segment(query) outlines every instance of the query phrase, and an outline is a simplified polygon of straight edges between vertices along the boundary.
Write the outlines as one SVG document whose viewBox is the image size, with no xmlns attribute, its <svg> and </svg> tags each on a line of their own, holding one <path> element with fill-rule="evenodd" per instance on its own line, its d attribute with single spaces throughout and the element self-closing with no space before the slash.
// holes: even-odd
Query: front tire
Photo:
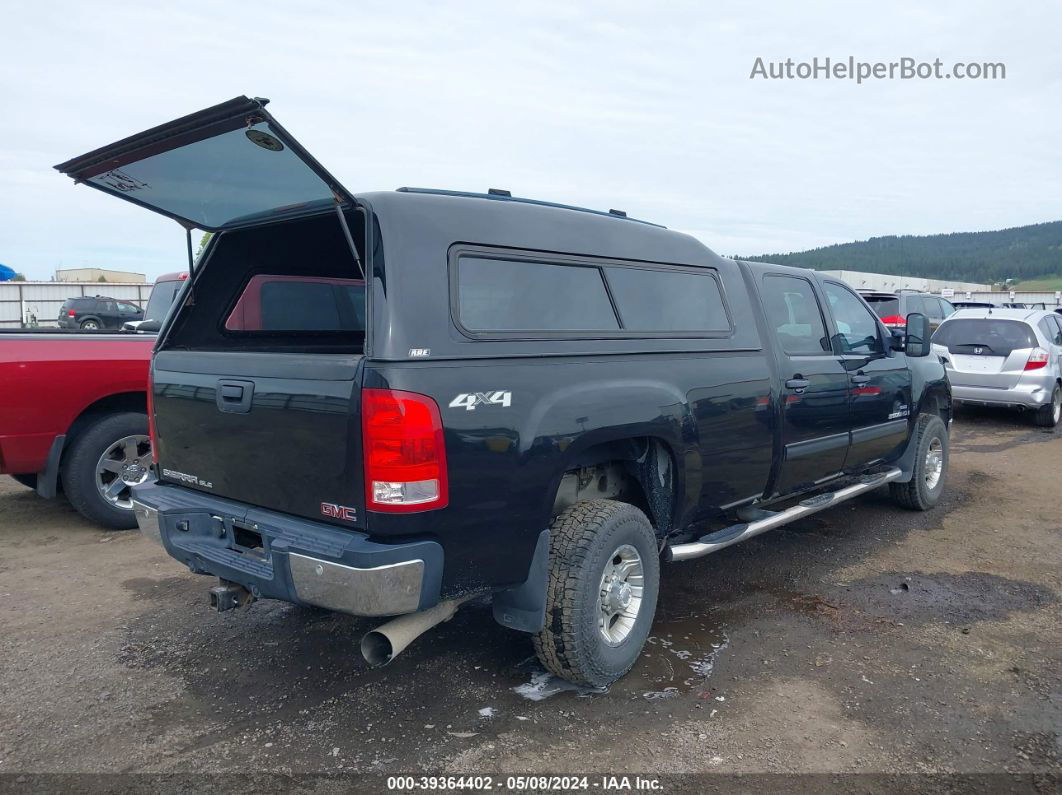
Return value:
<svg viewBox="0 0 1062 795">
<path fill-rule="evenodd" d="M 146 414 L 136 412 L 122 412 L 102 417 L 76 437 L 63 456 L 61 470 L 63 487 L 69 501 L 84 517 L 112 529 L 131 529 L 137 525 L 130 498 L 130 486 L 151 479 L 151 453 Z"/>
<path fill-rule="evenodd" d="M 1062 417 L 1062 387 L 1056 384 L 1050 402 L 1037 410 L 1032 414 L 1034 424 L 1040 427 L 1052 428 L 1056 426 Z"/>
<path fill-rule="evenodd" d="M 916 450 L 913 476 L 908 483 L 890 483 L 890 495 L 899 505 L 912 510 L 925 511 L 935 506 L 939 500 L 945 484 L 949 459 L 949 440 L 947 428 L 939 415 L 923 414 L 918 419 L 916 427 Z"/>
<path fill-rule="evenodd" d="M 538 659 L 551 673 L 579 685 L 602 688 L 626 674 L 638 659 L 652 626 L 659 590 L 660 561 L 655 532 L 643 512 L 634 506 L 610 500 L 592 500 L 573 505 L 556 517 L 551 527 L 545 628 L 532 639 Z"/>
</svg>

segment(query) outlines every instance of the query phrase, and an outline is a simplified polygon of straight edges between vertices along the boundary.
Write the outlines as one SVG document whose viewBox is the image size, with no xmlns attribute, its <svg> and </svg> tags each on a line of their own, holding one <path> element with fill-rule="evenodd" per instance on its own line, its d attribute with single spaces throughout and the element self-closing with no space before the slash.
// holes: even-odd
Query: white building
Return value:
<svg viewBox="0 0 1062 795">
<path fill-rule="evenodd" d="M 855 289 L 886 292 L 893 292 L 903 289 L 907 289 L 939 294 L 944 290 L 953 290 L 955 295 L 961 295 L 968 292 L 975 293 L 991 291 L 992 285 L 957 281 L 933 279 L 921 277 L 871 273 L 845 270 L 829 270 L 820 272 L 840 279 Z"/>
<path fill-rule="evenodd" d="M 146 283 L 146 274 L 98 268 L 76 268 L 74 269 L 63 269 L 55 271 L 55 280 L 59 282 L 95 282 L 122 283 Z"/>
</svg>

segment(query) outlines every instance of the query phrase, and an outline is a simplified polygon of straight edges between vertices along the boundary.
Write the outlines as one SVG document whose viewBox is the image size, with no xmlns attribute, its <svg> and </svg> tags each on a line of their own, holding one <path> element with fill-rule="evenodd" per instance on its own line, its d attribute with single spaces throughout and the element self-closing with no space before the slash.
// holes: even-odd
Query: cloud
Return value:
<svg viewBox="0 0 1062 795">
<path fill-rule="evenodd" d="M 6 41 L 0 71 L 0 261 L 41 279 L 59 265 L 119 267 L 156 274 L 184 266 L 183 232 L 172 222 L 65 180 L 50 169 L 54 163 L 153 125 L 242 93 L 270 96 L 272 112 L 349 188 L 358 192 L 412 185 L 481 190 L 499 186 L 523 195 L 604 209 L 612 207 L 695 234 L 714 250 L 735 254 L 780 252 L 877 235 L 1007 227 L 1057 217 L 1062 200 L 1062 162 L 1058 155 L 1062 53 L 1055 40 L 1062 14 L 1057 7 L 967 3 L 917 4 L 785 3 L 719 7 L 696 3 L 400 3 L 285 3 L 263 0 L 254 4 L 189 2 L 177 6 L 127 2 L 24 4 L 5 10 Z M 753 61 L 849 57 L 865 60 L 1005 61 L 1006 81 L 750 81 Z"/>
</svg>

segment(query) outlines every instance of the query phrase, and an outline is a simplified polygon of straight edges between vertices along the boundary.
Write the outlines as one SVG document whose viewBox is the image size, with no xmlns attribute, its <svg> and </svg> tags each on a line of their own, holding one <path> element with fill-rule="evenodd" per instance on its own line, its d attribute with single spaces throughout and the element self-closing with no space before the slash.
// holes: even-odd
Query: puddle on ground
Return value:
<svg viewBox="0 0 1062 795">
<path fill-rule="evenodd" d="M 608 688 L 591 688 L 577 685 L 555 676 L 551 674 L 540 666 L 534 658 L 530 658 L 528 667 L 531 671 L 530 681 L 512 688 L 515 693 L 531 701 L 541 701 L 562 692 L 573 692 L 579 697 L 586 697 L 608 693 Z"/>
<path fill-rule="evenodd" d="M 542 668 L 533 657 L 520 666 L 530 671 L 530 680 L 511 689 L 516 693 L 532 701 L 541 701 L 563 692 L 573 692 L 578 697 L 592 697 L 614 692 L 629 696 L 635 695 L 650 701 L 673 699 L 702 686 L 712 674 L 719 656 L 729 645 L 729 638 L 724 628 L 704 616 L 689 616 L 678 618 L 658 618 L 641 656 L 632 671 L 609 688 L 589 688 L 576 685 L 554 676 Z"/>
<path fill-rule="evenodd" d="M 703 685 L 713 672 L 719 656 L 729 645 L 729 637 L 723 627 L 712 625 L 703 615 L 659 622 L 654 628 L 659 630 L 648 638 L 645 651 L 629 677 L 636 677 L 634 686 L 649 684 L 661 684 L 664 686 L 640 692 L 642 697 L 650 701 L 672 699 Z"/>
</svg>

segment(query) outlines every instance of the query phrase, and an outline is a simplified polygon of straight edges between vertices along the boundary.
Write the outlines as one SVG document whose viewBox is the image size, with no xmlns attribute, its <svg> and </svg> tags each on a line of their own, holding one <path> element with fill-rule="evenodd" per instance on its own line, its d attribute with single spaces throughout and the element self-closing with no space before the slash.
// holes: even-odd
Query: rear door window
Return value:
<svg viewBox="0 0 1062 795">
<path fill-rule="evenodd" d="M 1013 350 L 1037 347 L 1037 341 L 1032 328 L 1024 322 L 1015 320 L 991 318 L 965 319 L 959 318 L 943 323 L 933 337 L 933 341 L 947 347 L 951 353 L 999 356 L 1009 356 Z"/>
<path fill-rule="evenodd" d="M 763 293 L 766 315 L 780 345 L 787 355 L 811 355 L 829 353 L 831 349 L 820 307 L 810 283 L 803 278 L 769 274 L 763 277 Z"/>
<path fill-rule="evenodd" d="M 1045 316 L 1038 324 L 1047 341 L 1056 344 L 1060 344 L 1060 333 L 1057 321 L 1055 317 Z"/>
<path fill-rule="evenodd" d="M 731 324 L 724 306 L 719 283 L 710 272 L 672 271 L 641 269 L 633 267 L 609 267 L 605 269 L 608 282 L 625 330 L 652 332 L 730 332 Z"/>
<path fill-rule="evenodd" d="M 929 318 L 929 309 L 926 304 L 920 296 L 912 296 L 905 296 L 903 312 L 903 317 L 913 313 L 925 314 Z"/>
<path fill-rule="evenodd" d="M 463 256 L 458 258 L 457 281 L 459 320 L 462 327 L 473 332 L 553 332 L 619 331 L 620 327 L 599 268 L 532 261 Z"/>
<path fill-rule="evenodd" d="M 1053 340 L 1056 345 L 1062 345 L 1062 319 L 1058 315 L 1049 317 L 1049 321 L 1054 325 L 1055 329 Z"/>
<path fill-rule="evenodd" d="M 921 298 L 922 302 L 925 307 L 925 313 L 930 320 L 938 323 L 943 320 L 944 316 L 943 310 L 940 301 L 934 297 L 925 296 Z"/>
</svg>

